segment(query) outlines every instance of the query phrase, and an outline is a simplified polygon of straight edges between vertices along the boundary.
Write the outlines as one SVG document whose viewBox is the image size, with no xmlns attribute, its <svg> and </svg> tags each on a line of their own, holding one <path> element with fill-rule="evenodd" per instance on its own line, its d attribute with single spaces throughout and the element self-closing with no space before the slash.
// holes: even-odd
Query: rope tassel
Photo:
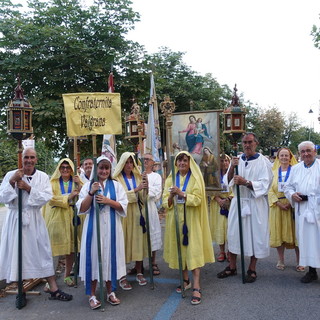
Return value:
<svg viewBox="0 0 320 320">
<path fill-rule="evenodd" d="M 141 213 L 140 218 L 140 227 L 141 225 L 143 229 L 143 233 L 147 232 L 146 231 L 146 225 L 145 220 L 143 215 Z"/>
<path fill-rule="evenodd" d="M 188 228 L 185 222 L 183 225 L 182 231 L 183 235 L 183 244 L 184 246 L 188 246 Z"/>
</svg>

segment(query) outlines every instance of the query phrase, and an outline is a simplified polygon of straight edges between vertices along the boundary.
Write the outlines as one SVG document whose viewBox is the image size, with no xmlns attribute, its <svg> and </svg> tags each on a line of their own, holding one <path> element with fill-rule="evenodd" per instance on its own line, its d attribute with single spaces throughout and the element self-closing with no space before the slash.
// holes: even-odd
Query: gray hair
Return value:
<svg viewBox="0 0 320 320">
<path fill-rule="evenodd" d="M 255 142 L 258 143 L 259 143 L 257 136 L 252 132 L 248 132 L 244 133 L 244 134 L 242 138 L 242 140 L 247 136 L 252 135 L 254 139 Z"/>
<path fill-rule="evenodd" d="M 314 151 L 315 147 L 315 144 L 313 142 L 309 141 L 305 141 L 301 142 L 298 146 L 299 153 L 302 148 L 303 147 L 307 146 L 311 146 Z"/>
<path fill-rule="evenodd" d="M 31 147 L 27 147 L 29 148 L 25 148 L 22 153 L 22 159 L 24 157 L 26 152 L 30 150 L 30 151 L 34 151 L 34 152 L 37 158 L 37 153 L 35 149 Z"/>
</svg>

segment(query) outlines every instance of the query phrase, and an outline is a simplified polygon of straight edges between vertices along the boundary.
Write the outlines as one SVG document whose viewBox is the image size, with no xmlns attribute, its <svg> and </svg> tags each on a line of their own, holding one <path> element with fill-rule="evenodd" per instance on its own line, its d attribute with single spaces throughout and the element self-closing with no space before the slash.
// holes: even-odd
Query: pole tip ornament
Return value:
<svg viewBox="0 0 320 320">
<path fill-rule="evenodd" d="M 28 100 L 24 96 L 24 91 L 20 83 L 20 74 L 17 78 L 18 83 L 14 91 L 14 98 L 8 103 L 7 110 L 7 132 L 13 136 L 16 140 L 22 140 L 27 138 L 32 135 L 33 131 L 32 124 L 32 107 Z"/>
</svg>

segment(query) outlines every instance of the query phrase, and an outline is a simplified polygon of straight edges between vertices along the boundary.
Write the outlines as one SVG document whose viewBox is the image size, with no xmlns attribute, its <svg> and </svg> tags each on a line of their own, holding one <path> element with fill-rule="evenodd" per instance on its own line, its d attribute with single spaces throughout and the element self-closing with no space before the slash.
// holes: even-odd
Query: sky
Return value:
<svg viewBox="0 0 320 320">
<path fill-rule="evenodd" d="M 141 14 L 141 21 L 136 24 L 135 30 L 128 34 L 129 39 L 136 41 L 145 46 L 146 50 L 150 53 L 158 52 L 160 47 L 165 46 L 174 51 L 185 52 L 184 62 L 202 75 L 210 72 L 220 85 L 227 84 L 232 90 L 237 83 L 238 93 L 243 95 L 244 101 L 250 101 L 264 108 L 276 106 L 287 116 L 291 112 L 296 112 L 301 124 L 312 128 L 320 133 L 320 126 L 318 121 L 320 106 L 320 50 L 314 47 L 313 39 L 311 35 L 312 25 L 320 26 L 320 0 L 314 0 L 259 0 L 154 0 L 133 0 L 133 9 Z M 308 113 L 311 108 L 314 113 Z"/>
</svg>

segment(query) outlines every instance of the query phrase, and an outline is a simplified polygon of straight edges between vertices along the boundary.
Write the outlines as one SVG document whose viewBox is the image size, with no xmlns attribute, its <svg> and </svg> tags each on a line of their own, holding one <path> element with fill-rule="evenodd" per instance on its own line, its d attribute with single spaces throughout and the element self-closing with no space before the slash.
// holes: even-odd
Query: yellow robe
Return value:
<svg viewBox="0 0 320 320">
<path fill-rule="evenodd" d="M 128 199 L 127 216 L 121 219 L 124 233 L 125 253 L 126 263 L 129 263 L 133 261 L 141 261 L 148 256 L 147 241 L 147 232 L 143 233 L 143 230 L 140 224 L 140 212 L 138 204 L 138 195 L 144 204 L 145 198 L 143 195 L 143 191 L 141 191 L 137 194 L 132 190 L 129 191 L 121 173 L 127 160 L 131 156 L 134 161 L 134 166 L 133 173 L 135 177 L 137 187 L 141 181 L 141 175 L 137 165 L 134 159 L 134 154 L 129 152 L 122 153 L 122 155 L 115 169 L 113 176 L 114 179 L 120 182 L 126 192 Z M 143 205 L 141 209 L 142 214 L 145 219 L 145 210 Z"/>
<path fill-rule="evenodd" d="M 186 191 L 187 196 L 186 205 L 186 216 L 188 231 L 188 246 L 183 246 L 182 241 L 183 237 L 182 233 L 182 229 L 184 217 L 183 210 L 183 204 L 176 204 L 177 209 L 179 225 L 182 260 L 182 265 L 183 269 L 193 270 L 201 267 L 208 263 L 214 262 L 212 242 L 209 226 L 207 207 L 207 202 L 205 192 L 204 184 L 201 172 L 191 156 L 190 161 L 190 168 L 192 172 Z M 179 269 L 176 232 L 174 210 L 174 206 L 168 207 L 169 188 L 173 185 L 171 173 L 166 180 L 163 195 L 163 206 L 167 209 L 166 224 L 164 243 L 164 260 L 168 263 L 170 268 L 175 269 Z M 186 178 L 181 176 L 180 179 L 180 190 Z M 188 152 L 184 151 L 182 152 L 190 156 Z M 177 167 L 174 171 L 177 172 Z"/>
<path fill-rule="evenodd" d="M 73 224 L 74 208 L 68 201 L 68 194 L 61 194 L 59 179 L 60 177 L 59 167 L 63 161 L 67 161 L 72 168 L 74 167 L 72 161 L 69 159 L 61 159 L 50 181 L 52 186 L 53 196 L 51 200 L 45 206 L 43 215 L 45 220 L 51 244 L 52 254 L 54 256 L 67 255 L 74 252 L 74 229 Z M 78 228 L 78 251 L 80 251 L 80 243 L 83 220 Z M 74 183 L 71 190 L 74 190 Z M 67 186 L 64 191 L 67 193 Z M 72 175 L 73 177 L 73 170 Z"/>
<path fill-rule="evenodd" d="M 269 214 L 270 240 L 270 247 L 276 247 L 280 246 L 284 243 L 285 247 L 289 249 L 294 247 L 297 243 L 295 236 L 295 222 L 293 216 L 292 208 L 286 211 L 279 208 L 276 204 L 277 200 L 284 204 L 288 204 L 289 202 L 285 197 L 283 192 L 278 192 L 278 173 L 274 171 L 274 175 L 272 185 L 269 191 L 268 197 L 270 209 Z"/>
<path fill-rule="evenodd" d="M 220 209 L 221 209 L 218 203 L 214 198 L 215 196 L 219 196 L 221 198 L 233 197 L 233 195 L 232 191 L 228 191 L 230 192 L 215 192 L 211 199 L 210 203 L 209 222 L 212 239 L 212 241 L 218 244 L 219 245 L 226 243 L 227 239 L 227 234 L 228 218 L 224 215 L 220 214 Z"/>
</svg>

